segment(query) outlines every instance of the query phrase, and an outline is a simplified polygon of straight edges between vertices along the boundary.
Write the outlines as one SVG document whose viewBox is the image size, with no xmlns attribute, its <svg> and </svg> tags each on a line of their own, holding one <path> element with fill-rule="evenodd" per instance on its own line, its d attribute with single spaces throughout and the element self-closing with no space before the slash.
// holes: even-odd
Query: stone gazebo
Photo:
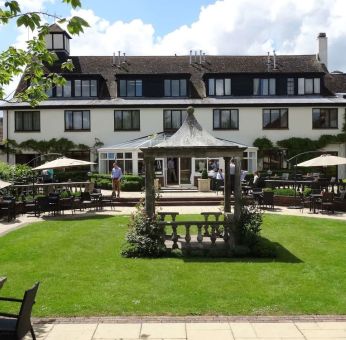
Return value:
<svg viewBox="0 0 346 340">
<path fill-rule="evenodd" d="M 235 207 L 234 211 L 235 219 L 240 218 L 241 206 L 241 185 L 240 181 L 241 165 L 241 161 L 243 153 L 246 148 L 232 142 L 215 138 L 202 128 L 193 114 L 194 110 L 191 106 L 186 109 L 188 114 L 186 119 L 178 131 L 168 139 L 152 147 L 142 149 L 145 166 L 145 206 L 146 212 L 149 217 L 153 216 L 155 212 L 155 201 L 154 178 L 155 174 L 154 167 L 154 162 L 155 158 L 172 156 L 177 157 L 197 157 L 201 158 L 210 157 L 223 157 L 225 165 L 224 178 L 224 213 L 230 212 L 230 198 L 231 194 L 230 177 L 230 161 L 233 157 L 235 165 L 235 178 L 234 189 Z"/>
</svg>

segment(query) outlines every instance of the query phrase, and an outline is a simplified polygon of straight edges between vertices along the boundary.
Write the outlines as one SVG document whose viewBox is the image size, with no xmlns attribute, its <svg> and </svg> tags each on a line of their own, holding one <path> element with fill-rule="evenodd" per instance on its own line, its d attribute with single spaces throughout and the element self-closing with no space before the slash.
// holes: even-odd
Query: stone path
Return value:
<svg viewBox="0 0 346 340">
<path fill-rule="evenodd" d="M 232 317 L 227 321 L 214 317 L 216 320 L 209 322 L 182 322 L 173 318 L 172 322 L 137 322 L 129 320 L 131 322 L 112 322 L 106 318 L 105 320 L 85 319 L 84 322 L 56 322 L 52 324 L 45 322 L 40 322 L 34 326 L 38 340 L 106 340 L 154 339 L 171 340 L 175 339 L 188 340 L 253 340 L 257 339 L 266 340 L 274 340 L 281 339 L 290 340 L 303 339 L 307 340 L 346 339 L 346 317 L 338 317 L 344 321 L 320 321 L 318 317 L 310 319 L 303 317 L 296 318 L 292 320 L 279 321 L 280 318 L 275 322 L 267 320 L 276 318 L 263 318 L 264 321 L 255 319 L 247 321 L 232 321 Z M 27 335 L 26 340 L 31 338 Z"/>
</svg>

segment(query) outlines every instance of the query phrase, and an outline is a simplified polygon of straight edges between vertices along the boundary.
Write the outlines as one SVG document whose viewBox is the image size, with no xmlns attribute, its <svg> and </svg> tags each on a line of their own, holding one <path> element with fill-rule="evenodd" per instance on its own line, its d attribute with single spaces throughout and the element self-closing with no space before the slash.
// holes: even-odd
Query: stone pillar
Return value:
<svg viewBox="0 0 346 340">
<path fill-rule="evenodd" d="M 230 157 L 224 157 L 225 168 L 224 175 L 224 212 L 231 212 L 230 201 L 231 190 L 230 183 Z"/>
<path fill-rule="evenodd" d="M 144 157 L 145 167 L 145 209 L 148 217 L 152 217 L 154 215 L 155 211 L 155 198 L 154 179 L 155 175 L 154 162 L 154 157 Z"/>
<path fill-rule="evenodd" d="M 238 221 L 240 218 L 241 212 L 242 198 L 242 194 L 240 178 L 241 174 L 241 162 L 239 157 L 236 157 L 234 161 L 235 163 L 235 174 L 234 193 L 234 198 L 235 202 L 234 213 L 235 220 Z"/>
</svg>

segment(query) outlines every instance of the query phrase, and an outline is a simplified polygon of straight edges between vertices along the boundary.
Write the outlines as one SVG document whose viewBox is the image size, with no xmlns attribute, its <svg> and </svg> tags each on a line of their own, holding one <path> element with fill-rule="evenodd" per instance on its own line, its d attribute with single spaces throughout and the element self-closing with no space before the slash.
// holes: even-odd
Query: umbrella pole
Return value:
<svg viewBox="0 0 346 340">
<path fill-rule="evenodd" d="M 294 173 L 294 205 L 290 206 L 287 207 L 290 209 L 298 209 L 302 208 L 298 205 L 297 204 L 297 198 L 296 200 L 297 190 L 296 176 L 297 164 L 297 159 L 298 157 L 295 158 Z"/>
</svg>

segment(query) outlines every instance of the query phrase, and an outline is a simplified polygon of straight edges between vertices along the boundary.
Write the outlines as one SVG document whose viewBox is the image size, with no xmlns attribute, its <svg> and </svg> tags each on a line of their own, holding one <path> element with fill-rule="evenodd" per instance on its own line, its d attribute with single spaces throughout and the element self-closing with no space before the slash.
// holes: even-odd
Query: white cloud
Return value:
<svg viewBox="0 0 346 340">
<path fill-rule="evenodd" d="M 274 49 L 280 54 L 315 54 L 317 50 L 316 38 L 319 32 L 326 32 L 329 40 L 329 69 L 346 71 L 346 60 L 342 54 L 346 49 L 346 27 L 345 23 L 346 1 L 342 0 L 282 0 L 278 1 L 268 0 L 219 0 L 212 4 L 201 8 L 198 19 L 188 25 L 184 25 L 161 37 L 157 36 L 154 26 L 150 23 L 146 23 L 139 18 L 128 22 L 118 21 L 111 22 L 98 16 L 90 9 L 71 10 L 71 15 L 78 15 L 86 19 L 91 27 L 85 30 L 85 34 L 73 38 L 71 42 L 71 55 L 109 55 L 120 50 L 128 55 L 173 55 L 174 53 L 187 55 L 190 49 L 195 50 L 201 49 L 208 54 L 258 54 L 263 55 Z M 24 10 L 35 10 L 42 9 L 47 2 L 53 2 L 57 0 L 22 0 L 20 4 Z M 28 37 L 28 30 L 21 28 L 17 37 L 15 45 L 23 48 Z"/>
<path fill-rule="evenodd" d="M 346 32 L 345 18 L 346 8 L 346 2 L 342 0 L 282 0 L 278 1 L 266 0 L 219 0 L 212 4 L 201 8 L 198 20 L 188 25 L 182 26 L 162 37 L 156 37 L 153 25 L 146 23 L 139 19 L 128 22 L 117 21 L 111 22 L 96 16 L 92 10 L 81 9 L 76 11 L 72 11 L 72 15 L 79 15 L 88 20 L 92 27 L 79 37 L 74 37 L 71 44 L 71 52 L 76 55 L 110 55 L 115 51 L 121 50 L 130 55 L 147 55 L 188 54 L 190 49 L 195 50 L 201 49 L 208 54 L 264 54 L 275 49 L 278 54 L 315 54 L 317 50 L 316 38 L 319 32 L 326 32 L 329 39 L 329 63 L 331 71 L 336 68 L 346 70 L 346 60 L 342 59 L 341 48 L 345 46 Z"/>
</svg>

